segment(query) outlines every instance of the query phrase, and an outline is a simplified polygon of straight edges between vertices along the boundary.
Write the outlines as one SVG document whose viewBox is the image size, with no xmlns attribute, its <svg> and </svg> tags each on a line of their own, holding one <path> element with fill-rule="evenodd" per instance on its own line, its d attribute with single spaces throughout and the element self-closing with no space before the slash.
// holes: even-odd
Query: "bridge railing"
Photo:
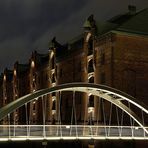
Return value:
<svg viewBox="0 0 148 148">
<path fill-rule="evenodd" d="M 148 110 L 146 106 L 139 102 L 134 98 L 125 93 L 110 87 L 102 85 L 89 83 L 70 83 L 68 84 L 64 84 L 57 86 L 36 91 L 29 94 L 21 97 L 11 102 L 5 106 L 0 109 L 0 120 L 2 125 L 0 125 L 0 140 L 4 140 L 43 139 L 99 139 L 107 138 L 116 139 L 148 139 L 148 131 L 147 124 Z M 82 93 L 82 95 L 77 98 L 77 93 Z M 70 125 L 62 125 L 67 122 Z M 64 98 L 66 93 L 69 97 Z M 30 125 L 33 124 L 39 124 L 39 123 L 43 125 Z M 25 123 L 27 125 L 17 125 Z M 46 125 L 48 124 L 54 124 L 52 125 Z M 83 121 L 85 122 L 78 122 Z"/>
<path fill-rule="evenodd" d="M 1 141 L 8 140 L 29 140 L 45 139 L 49 140 L 60 139 L 102 139 L 106 138 L 111 139 L 144 139 L 142 138 L 148 139 L 148 134 L 145 133 L 143 129 L 139 126 L 132 127 L 130 126 L 118 126 L 120 127 L 114 126 L 98 126 L 92 125 L 94 126 L 84 125 L 0 125 L 0 139 Z"/>
</svg>

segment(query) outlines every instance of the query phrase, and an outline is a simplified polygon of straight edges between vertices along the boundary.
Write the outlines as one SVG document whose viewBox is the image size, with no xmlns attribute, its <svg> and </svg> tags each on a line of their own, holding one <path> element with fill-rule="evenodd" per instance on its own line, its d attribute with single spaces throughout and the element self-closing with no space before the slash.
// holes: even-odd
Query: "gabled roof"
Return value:
<svg viewBox="0 0 148 148">
<path fill-rule="evenodd" d="M 83 48 L 84 34 L 81 34 L 77 36 L 71 40 L 67 42 L 67 43 L 57 47 L 56 50 L 56 57 L 57 61 L 70 55 L 75 51 L 79 50 Z"/>
<path fill-rule="evenodd" d="M 38 66 L 40 66 L 49 62 L 49 53 L 45 54 L 41 54 L 36 52 L 36 62 Z"/>
<path fill-rule="evenodd" d="M 85 34 L 81 34 L 77 36 L 68 42 L 68 49 L 70 50 L 81 49 L 83 47 L 84 35 Z"/>
<path fill-rule="evenodd" d="M 67 56 L 68 52 L 68 44 L 65 44 L 56 48 L 56 58 L 60 58 L 64 56 L 64 57 Z"/>
<path fill-rule="evenodd" d="M 17 73 L 19 74 L 23 74 L 29 70 L 29 64 L 17 64 Z"/>
<path fill-rule="evenodd" d="M 34 60 L 37 67 L 43 66 L 43 65 L 48 63 L 49 61 L 49 53 L 48 52 L 46 53 L 38 53 L 36 50 L 32 52 L 32 54 L 29 64 L 31 61 L 32 60 Z"/>
</svg>

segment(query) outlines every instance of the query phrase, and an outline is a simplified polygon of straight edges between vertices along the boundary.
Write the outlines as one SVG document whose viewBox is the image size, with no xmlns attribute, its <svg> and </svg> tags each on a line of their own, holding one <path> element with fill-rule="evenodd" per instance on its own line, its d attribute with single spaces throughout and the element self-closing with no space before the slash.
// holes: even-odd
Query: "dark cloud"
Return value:
<svg viewBox="0 0 148 148">
<path fill-rule="evenodd" d="M 61 1 L 64 3 L 58 2 L 58 3 L 54 0 L 20 0 L 22 1 L 16 0 L 5 0 L 4 2 L 0 1 L 0 13 L 1 21 L 0 26 L 1 33 L 0 37 L 1 41 L 9 38 L 13 38 L 20 35 L 25 34 L 29 32 L 32 34 L 35 33 L 35 35 L 33 35 L 33 40 L 37 32 L 44 32 L 44 30 L 47 27 L 51 28 L 50 27 L 60 22 L 60 21 L 65 19 L 75 11 L 76 11 L 82 7 L 82 5 L 78 5 L 78 3 L 74 0 L 68 1 L 70 0 Z M 79 1 L 84 3 L 83 0 Z"/>
<path fill-rule="evenodd" d="M 7 0 L 3 1 L 0 1 L 0 19 L 1 17 L 0 26 L 0 50 L 1 52 L 0 57 L 0 61 L 1 65 L 0 70 L 2 70 L 5 66 L 12 67 L 15 60 L 19 60 L 24 61 L 25 57 L 21 56 L 24 55 L 28 55 L 32 52 L 31 51 L 38 47 L 39 45 L 33 45 L 34 42 L 37 42 L 38 39 L 46 33 L 46 31 L 67 19 L 71 14 L 85 6 L 85 0 L 80 0 L 79 3 L 77 1 L 73 0 L 67 0 L 56 2 L 58 1 L 52 0 Z M 83 5 L 80 4 L 82 3 Z M 28 58 L 27 56 L 26 59 Z"/>
<path fill-rule="evenodd" d="M 12 68 L 13 65 L 16 60 L 23 62 L 27 62 L 28 58 L 32 51 L 36 49 L 41 49 L 47 52 L 48 46 L 48 42 L 53 36 L 57 36 L 57 39 L 62 42 L 69 40 L 77 35 L 83 31 L 83 24 L 85 20 L 89 15 L 93 13 L 95 15 L 96 19 L 101 21 L 109 18 L 117 14 L 126 12 L 130 0 L 118 1 L 120 0 L 105 0 L 101 1 L 97 0 L 62 0 L 58 1 L 54 0 L 5 0 L 0 2 L 0 52 L 1 52 L 0 57 L 0 72 L 7 66 Z M 145 8 L 148 4 L 148 0 L 134 0 L 133 3 L 140 9 Z"/>
</svg>

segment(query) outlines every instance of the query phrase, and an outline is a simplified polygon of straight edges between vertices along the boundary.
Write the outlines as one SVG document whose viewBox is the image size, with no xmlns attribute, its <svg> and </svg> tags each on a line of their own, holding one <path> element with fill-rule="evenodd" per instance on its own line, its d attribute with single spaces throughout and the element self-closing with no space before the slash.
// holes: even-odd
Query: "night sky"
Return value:
<svg viewBox="0 0 148 148">
<path fill-rule="evenodd" d="M 131 4 L 136 5 L 137 9 L 140 10 L 148 7 L 148 0 L 0 0 L 0 72 L 4 72 L 3 71 L 5 67 L 12 69 L 14 64 L 17 60 L 21 63 L 27 63 L 32 51 L 35 50 L 39 51 L 41 53 L 47 53 L 49 41 L 55 36 L 59 42 L 64 43 L 70 40 L 81 33 L 83 30 L 83 24 L 86 19 L 90 14 L 94 14 L 97 21 L 104 21 L 118 14 L 124 13 L 128 11 L 128 5 Z"/>
</svg>

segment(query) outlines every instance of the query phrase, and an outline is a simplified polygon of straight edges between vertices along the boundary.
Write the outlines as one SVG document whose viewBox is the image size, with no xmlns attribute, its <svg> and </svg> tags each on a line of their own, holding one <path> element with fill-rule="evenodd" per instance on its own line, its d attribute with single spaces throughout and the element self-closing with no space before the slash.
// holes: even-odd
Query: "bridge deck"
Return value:
<svg viewBox="0 0 148 148">
<path fill-rule="evenodd" d="M 1 125 L 0 128 L 0 141 L 9 141 L 7 140 L 17 141 L 22 140 L 20 141 L 29 140 L 58 140 L 63 139 L 67 140 L 78 139 L 132 139 L 130 140 L 137 139 L 147 139 L 148 141 L 148 136 L 140 126 L 133 127 L 127 126 L 97 126 L 76 125 L 28 125 Z"/>
</svg>

